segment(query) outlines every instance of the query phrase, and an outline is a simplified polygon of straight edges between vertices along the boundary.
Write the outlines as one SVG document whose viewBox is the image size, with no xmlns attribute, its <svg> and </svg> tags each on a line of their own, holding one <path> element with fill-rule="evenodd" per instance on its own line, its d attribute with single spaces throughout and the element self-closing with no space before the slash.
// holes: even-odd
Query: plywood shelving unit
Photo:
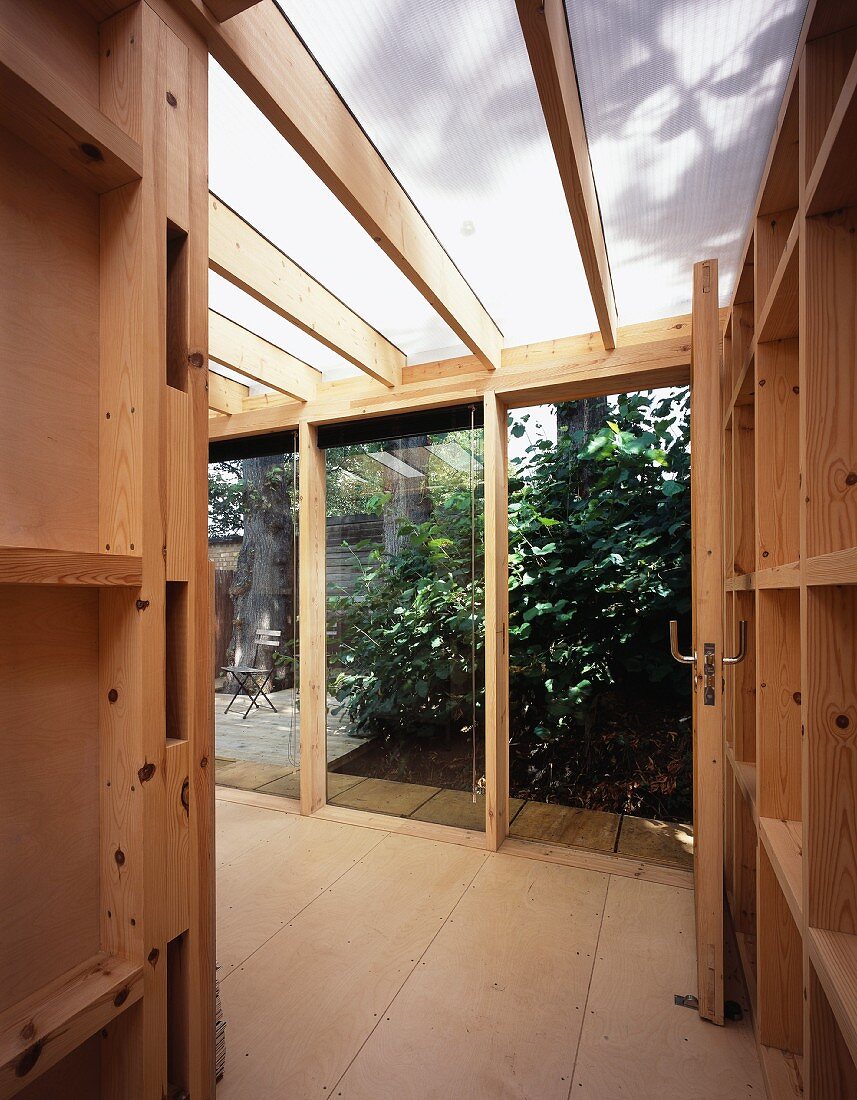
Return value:
<svg viewBox="0 0 857 1100">
<path fill-rule="evenodd" d="M 722 392 L 726 403 L 724 422 L 726 638 L 736 639 L 739 619 L 748 620 L 750 655 L 727 673 L 725 884 L 752 1005 L 757 1038 L 771 1094 L 831 1098 L 857 1095 L 857 432 L 857 25 L 857 5 L 822 0 L 810 5 L 762 184 L 756 214 L 725 333 Z"/>
<path fill-rule="evenodd" d="M 134 1098 L 213 1095 L 214 1010 L 212 853 L 213 761 L 207 651 L 209 597 L 205 523 L 207 426 L 207 47 L 168 5 L 88 0 L 37 0 L 0 5 L 0 222 L 4 247 L 0 365 L 2 486 L 0 490 L 0 660 L 4 702 L 0 742 L 0 1097 Z"/>
</svg>

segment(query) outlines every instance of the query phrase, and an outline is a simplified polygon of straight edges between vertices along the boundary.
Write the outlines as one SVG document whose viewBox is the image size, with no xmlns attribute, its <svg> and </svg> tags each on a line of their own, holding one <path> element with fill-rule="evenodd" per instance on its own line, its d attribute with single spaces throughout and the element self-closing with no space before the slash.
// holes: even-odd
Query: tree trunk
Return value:
<svg viewBox="0 0 857 1100">
<path fill-rule="evenodd" d="M 258 667 L 272 668 L 275 651 L 292 657 L 292 618 L 295 610 L 293 587 L 294 562 L 292 502 L 292 455 L 277 455 L 242 460 L 244 520 L 244 532 L 231 591 L 234 603 L 233 633 L 230 648 L 235 664 L 254 664 Z M 279 651 L 262 646 L 256 654 L 256 633 L 261 630 L 279 630 L 283 632 Z M 285 668 L 285 686 L 293 685 L 293 670 L 288 664 Z"/>
<path fill-rule="evenodd" d="M 382 513 L 385 554 L 392 556 L 402 551 L 402 541 L 399 528 L 401 521 L 405 520 L 416 525 L 426 522 L 431 516 L 431 504 L 426 476 L 429 457 L 429 437 L 424 435 L 391 441 L 385 447 L 385 452 L 415 471 L 410 477 L 400 470 L 384 467 L 384 490 L 392 494 Z"/>
<path fill-rule="evenodd" d="M 557 404 L 557 425 L 558 431 L 565 427 L 570 434 L 580 429 L 588 434 L 597 430 L 603 426 L 608 414 L 608 407 L 606 395 Z"/>
<path fill-rule="evenodd" d="M 588 435 L 603 427 L 608 415 L 607 396 L 599 396 L 556 405 L 558 438 L 560 432 L 564 430 L 571 434 L 577 431 L 582 431 Z M 580 469 L 576 490 L 579 497 L 588 496 L 590 485 L 590 473 L 585 463 Z"/>
</svg>

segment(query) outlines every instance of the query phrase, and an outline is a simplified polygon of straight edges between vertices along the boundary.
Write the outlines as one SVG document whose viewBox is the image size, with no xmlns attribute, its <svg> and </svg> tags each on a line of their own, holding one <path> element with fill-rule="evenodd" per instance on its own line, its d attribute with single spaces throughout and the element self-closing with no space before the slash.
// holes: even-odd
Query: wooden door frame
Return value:
<svg viewBox="0 0 857 1100">
<path fill-rule="evenodd" d="M 694 264 L 693 287 L 691 377 L 691 465 L 693 649 L 698 658 L 694 670 L 693 737 L 694 860 L 699 1016 L 722 1025 L 724 1000 L 723 805 L 724 767 L 723 728 L 723 558 L 721 433 L 721 359 L 722 341 L 718 304 L 718 262 L 712 259 Z M 714 645 L 712 694 L 705 700 L 704 646 Z"/>
</svg>

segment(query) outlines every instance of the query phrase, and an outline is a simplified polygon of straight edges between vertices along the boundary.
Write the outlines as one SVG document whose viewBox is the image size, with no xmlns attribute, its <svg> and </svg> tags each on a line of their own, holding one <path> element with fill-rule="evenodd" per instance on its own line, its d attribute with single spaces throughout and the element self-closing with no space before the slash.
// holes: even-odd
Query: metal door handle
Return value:
<svg viewBox="0 0 857 1100">
<path fill-rule="evenodd" d="M 731 657 L 724 656 L 722 662 L 725 665 L 736 665 L 745 659 L 747 651 L 747 620 L 739 620 L 739 647 L 738 652 L 735 656 Z"/>
<path fill-rule="evenodd" d="M 696 661 L 696 655 L 695 651 L 691 656 L 686 656 L 680 653 L 678 646 L 678 624 L 676 620 L 671 620 L 669 625 L 670 627 L 670 649 L 672 657 L 679 663 L 690 665 L 695 665 Z"/>
</svg>

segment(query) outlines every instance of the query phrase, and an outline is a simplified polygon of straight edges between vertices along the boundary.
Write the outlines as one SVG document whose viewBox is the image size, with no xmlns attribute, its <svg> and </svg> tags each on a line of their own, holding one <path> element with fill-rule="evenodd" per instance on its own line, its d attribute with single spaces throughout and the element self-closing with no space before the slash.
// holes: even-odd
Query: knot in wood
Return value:
<svg viewBox="0 0 857 1100">
<path fill-rule="evenodd" d="M 15 1067 L 15 1075 L 19 1078 L 26 1076 L 33 1068 L 36 1064 L 42 1052 L 43 1046 L 42 1041 L 38 1041 L 32 1045 L 22 1054 Z"/>
</svg>

